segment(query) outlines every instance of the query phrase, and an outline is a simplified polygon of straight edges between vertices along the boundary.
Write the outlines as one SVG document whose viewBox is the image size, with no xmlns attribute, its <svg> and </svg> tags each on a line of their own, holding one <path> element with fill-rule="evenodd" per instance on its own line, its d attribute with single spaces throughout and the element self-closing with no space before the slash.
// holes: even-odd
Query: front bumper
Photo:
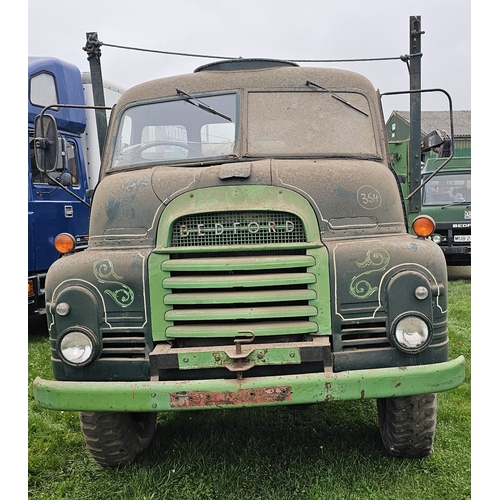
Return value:
<svg viewBox="0 0 500 500">
<path fill-rule="evenodd" d="M 445 246 L 441 246 L 447 263 L 449 265 L 455 264 L 468 265 L 472 264 L 471 263 L 471 246 Z"/>
<path fill-rule="evenodd" d="M 92 382 L 48 381 L 37 377 L 33 383 L 35 401 L 43 407 L 54 410 L 120 412 L 159 412 L 164 411 L 275 405 L 304 404 L 337 400 L 350 400 L 395 397 L 446 391 L 457 387 L 463 382 L 465 375 L 465 360 L 462 355 L 454 360 L 441 363 L 416 366 L 349 371 L 334 373 L 330 371 L 319 373 L 270 377 L 259 377 L 225 380 L 154 381 L 148 382 Z"/>
</svg>

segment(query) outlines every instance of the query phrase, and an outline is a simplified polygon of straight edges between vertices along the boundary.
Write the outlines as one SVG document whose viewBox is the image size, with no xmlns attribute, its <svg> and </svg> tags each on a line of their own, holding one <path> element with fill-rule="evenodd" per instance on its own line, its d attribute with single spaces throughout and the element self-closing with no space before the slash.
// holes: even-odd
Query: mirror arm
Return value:
<svg viewBox="0 0 500 500">
<path fill-rule="evenodd" d="M 90 208 L 91 205 L 87 202 L 81 198 L 75 193 L 68 188 L 68 187 L 64 185 L 55 178 L 51 178 L 51 182 L 52 182 L 72 196 L 85 205 Z"/>
</svg>

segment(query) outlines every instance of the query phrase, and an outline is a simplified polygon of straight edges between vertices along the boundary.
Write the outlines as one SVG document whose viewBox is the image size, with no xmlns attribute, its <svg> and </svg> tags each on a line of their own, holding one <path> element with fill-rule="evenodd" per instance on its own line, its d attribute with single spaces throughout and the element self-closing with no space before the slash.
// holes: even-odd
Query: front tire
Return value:
<svg viewBox="0 0 500 500">
<path fill-rule="evenodd" d="M 156 413 L 83 412 L 79 412 L 79 416 L 81 427 L 88 451 L 99 464 L 105 467 L 113 467 L 127 464 L 133 461 L 139 453 L 150 445 L 156 429 Z"/>
<path fill-rule="evenodd" d="M 384 445 L 388 453 L 393 456 L 411 458 L 425 457 L 432 453 L 437 419 L 437 396 L 434 392 L 429 394 L 381 399 L 377 399 L 377 404 L 380 434 Z"/>
</svg>

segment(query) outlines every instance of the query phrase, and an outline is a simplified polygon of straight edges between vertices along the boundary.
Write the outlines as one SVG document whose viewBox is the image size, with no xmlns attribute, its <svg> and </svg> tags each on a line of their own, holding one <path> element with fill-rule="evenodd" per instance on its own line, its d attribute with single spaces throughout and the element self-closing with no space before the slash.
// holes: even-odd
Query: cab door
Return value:
<svg viewBox="0 0 500 500">
<path fill-rule="evenodd" d="M 30 171 L 29 200 L 28 212 L 29 216 L 29 270 L 34 271 L 46 270 L 59 256 L 53 245 L 55 236 L 62 232 L 71 233 L 79 242 L 87 241 L 89 220 L 89 207 L 52 181 L 49 177 L 53 176 L 60 179 L 64 176 L 67 189 L 88 203 L 86 196 L 87 180 L 81 147 L 79 139 L 70 137 L 63 137 L 66 160 L 63 162 L 61 157 L 59 164 L 65 168 L 58 168 L 56 172 L 46 174 L 38 170 L 34 160 L 33 137 L 29 137 L 29 167 Z"/>
</svg>

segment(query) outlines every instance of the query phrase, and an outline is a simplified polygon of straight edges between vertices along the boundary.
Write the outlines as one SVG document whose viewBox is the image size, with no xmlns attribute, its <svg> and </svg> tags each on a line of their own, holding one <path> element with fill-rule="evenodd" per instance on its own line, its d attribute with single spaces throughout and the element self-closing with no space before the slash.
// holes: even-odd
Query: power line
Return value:
<svg viewBox="0 0 500 500">
<path fill-rule="evenodd" d="M 355 62 L 385 61 L 394 60 L 400 60 L 407 63 L 412 57 L 420 56 L 423 54 L 414 54 L 410 55 L 406 54 L 401 56 L 393 57 L 369 58 L 343 59 L 290 59 L 289 62 L 304 63 L 332 63 Z M 131 50 L 177 56 L 201 58 L 234 60 L 239 59 L 241 57 L 227 56 L 219 56 L 203 54 L 186 53 L 148 49 L 111 44 L 99 42 L 99 45 L 122 49 Z"/>
</svg>

